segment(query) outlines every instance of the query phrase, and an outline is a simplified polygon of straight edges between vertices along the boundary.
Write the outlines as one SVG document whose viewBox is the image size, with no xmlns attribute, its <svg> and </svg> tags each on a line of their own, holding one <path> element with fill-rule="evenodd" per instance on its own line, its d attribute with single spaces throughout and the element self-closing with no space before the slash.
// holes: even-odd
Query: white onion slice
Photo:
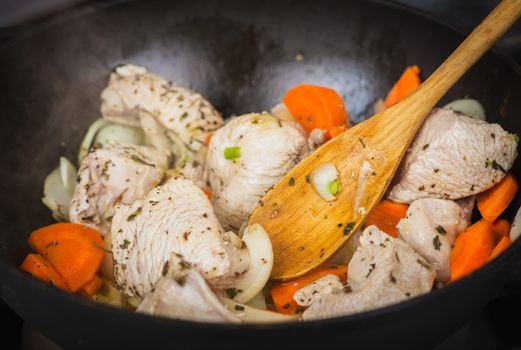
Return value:
<svg viewBox="0 0 521 350">
<path fill-rule="evenodd" d="M 81 143 L 78 155 L 78 164 L 80 164 L 89 151 L 92 144 L 99 130 L 111 123 L 106 120 L 102 119 L 98 119 L 90 126 Z"/>
<path fill-rule="evenodd" d="M 452 110 L 458 112 L 462 113 L 470 117 L 481 120 L 486 121 L 486 114 L 484 109 L 480 102 L 476 100 L 472 99 L 460 99 L 451 102 L 443 107 L 443 108 Z"/>
<path fill-rule="evenodd" d="M 518 238 L 521 234 L 521 207 L 520 207 L 517 212 L 511 226 L 510 234 L 509 235 L 512 242 Z"/>
<path fill-rule="evenodd" d="M 63 184 L 65 188 L 72 196 L 76 185 L 76 177 L 77 173 L 76 169 L 72 163 L 68 159 L 64 157 L 60 157 L 60 167 L 59 165 L 61 179 Z"/>
<path fill-rule="evenodd" d="M 357 230 L 348 240 L 337 252 L 330 261 L 337 264 L 342 265 L 348 265 L 354 254 L 360 245 L 359 241 L 362 231 L 363 230 Z"/>
<path fill-rule="evenodd" d="M 314 169 L 310 175 L 311 177 L 311 182 L 314 188 L 317 192 L 324 200 L 328 201 L 332 201 L 336 199 L 335 195 L 330 192 L 328 188 L 330 183 L 336 180 L 338 181 L 338 172 L 335 166 L 331 163 L 326 163 L 321 165 Z"/>
<path fill-rule="evenodd" d="M 286 106 L 282 103 L 279 103 L 272 108 L 270 112 L 272 116 L 273 116 L 280 120 L 290 122 L 295 122 L 295 120 L 293 116 Z"/>
<path fill-rule="evenodd" d="M 237 281 L 233 287 L 241 292 L 236 295 L 233 300 L 240 303 L 246 303 L 262 291 L 270 276 L 273 264 L 273 252 L 271 242 L 268 235 L 261 225 L 257 224 L 253 224 L 245 229 L 242 239 L 245 242 L 249 252 L 250 260 L 250 266 L 246 273 L 241 277 Z"/>
<path fill-rule="evenodd" d="M 105 144 L 109 142 L 115 142 L 132 144 L 139 145 L 143 145 L 145 141 L 145 136 L 143 131 L 139 128 L 125 125 L 115 124 L 108 124 L 99 130 L 95 137 L 94 144 Z"/>
<path fill-rule="evenodd" d="M 60 167 L 58 167 L 47 176 L 44 182 L 44 194 L 42 201 L 53 213 L 54 218 L 59 221 L 67 221 L 70 203 L 72 199 L 72 194 L 64 185 L 61 175 Z"/>
<path fill-rule="evenodd" d="M 264 294 L 264 290 L 263 290 L 260 292 L 251 299 L 247 304 L 249 306 L 257 309 L 261 309 L 262 310 L 267 308 L 265 295 Z"/>
<path fill-rule="evenodd" d="M 227 298 L 221 298 L 224 305 L 239 318 L 240 318 L 242 322 L 249 323 L 265 323 L 284 322 L 288 322 L 297 321 L 299 317 L 292 315 L 287 315 L 267 310 L 264 310 L 251 307 Z"/>
</svg>

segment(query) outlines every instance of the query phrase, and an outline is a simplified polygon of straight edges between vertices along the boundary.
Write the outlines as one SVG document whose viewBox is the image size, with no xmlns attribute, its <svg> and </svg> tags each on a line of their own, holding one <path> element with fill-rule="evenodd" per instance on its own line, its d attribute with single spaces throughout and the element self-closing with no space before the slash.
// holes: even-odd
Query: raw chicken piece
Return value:
<svg viewBox="0 0 521 350">
<path fill-rule="evenodd" d="M 167 166 L 167 157 L 161 153 L 151 148 L 133 145 L 113 144 L 108 144 L 100 148 L 96 148 L 84 158 L 78 172 L 78 182 L 71 203 L 69 214 L 71 222 L 84 224 L 98 230 L 104 236 L 110 229 L 110 219 L 113 215 L 115 205 L 119 203 L 129 204 L 142 197 L 150 190 L 159 184 L 163 177 L 163 171 Z"/>
<path fill-rule="evenodd" d="M 501 180 L 505 174 L 511 167 L 517 155 L 517 143 L 515 135 L 508 133 L 497 124 L 491 124 L 445 109 L 434 109 L 421 128 L 400 166 L 387 197 L 393 201 L 408 203 L 420 198 L 431 198 L 458 199 L 482 192 Z"/>
<path fill-rule="evenodd" d="M 215 132 L 210 142 L 207 161 L 208 178 L 213 195 L 212 200 L 217 216 L 225 228 L 237 231 L 246 220 L 259 201 L 270 188 L 274 185 L 306 155 L 308 151 L 307 138 L 289 123 L 279 120 L 268 114 L 250 114 L 234 118 L 222 128 Z M 240 147 L 240 157 L 235 159 L 225 159 L 225 150 L 230 147 Z"/>
<path fill-rule="evenodd" d="M 353 292 L 347 293 L 343 291 L 324 295 L 317 299 L 303 314 L 304 320 L 319 319 L 356 313 L 370 310 L 402 301 L 412 297 L 426 293 L 431 290 L 435 276 L 435 272 L 425 260 L 419 255 L 406 243 L 390 236 L 379 230 L 376 226 L 372 225 L 365 229 L 360 239 L 360 246 L 354 255 L 348 267 L 348 284 Z"/>
<path fill-rule="evenodd" d="M 297 303 L 300 306 L 306 307 L 312 304 L 322 296 L 327 294 L 336 293 L 343 291 L 344 287 L 337 275 L 329 274 L 298 290 L 294 294 L 293 298 Z"/>
<path fill-rule="evenodd" d="M 172 83 L 158 76 L 148 72 L 144 67 L 132 65 L 125 65 L 115 69 L 111 75 L 109 83 L 101 96 L 102 103 L 101 112 L 105 119 L 118 123 L 135 126 L 142 127 L 146 134 L 148 142 L 158 149 L 174 155 L 175 165 L 181 168 L 187 163 L 195 160 L 199 152 L 206 150 L 205 141 L 210 133 L 223 125 L 223 119 L 210 103 L 199 94 L 188 89 L 172 85 Z"/>
<path fill-rule="evenodd" d="M 218 221 L 206 194 L 189 180 L 179 177 L 173 177 L 163 185 L 151 190 L 145 198 L 136 201 L 131 205 L 117 205 L 112 223 L 112 239 L 115 280 L 122 291 L 129 296 L 142 297 L 152 289 L 161 275 L 161 271 L 173 252 L 180 254 L 208 281 L 213 288 L 226 288 L 239 276 L 246 271 L 249 265 L 249 257 L 247 249 L 238 249 L 223 240 L 224 231 Z"/>
<path fill-rule="evenodd" d="M 157 282 L 154 289 L 147 294 L 138 308 L 138 312 L 178 319 L 206 322 L 240 322 L 239 318 L 230 311 L 220 302 L 216 296 L 208 286 L 201 274 L 192 268 L 189 263 L 182 259 L 181 255 L 173 253 L 169 261 L 166 262 L 162 270 L 162 275 Z"/>
<path fill-rule="evenodd" d="M 463 210 L 455 201 L 439 199 L 426 198 L 413 201 L 407 211 L 406 217 L 400 221 L 397 227 L 399 234 L 399 238 L 405 241 L 433 267 L 437 274 L 436 280 L 439 282 L 447 281 L 450 277 L 450 257 L 451 247 L 458 233 L 464 230 L 469 225 Z"/>
</svg>

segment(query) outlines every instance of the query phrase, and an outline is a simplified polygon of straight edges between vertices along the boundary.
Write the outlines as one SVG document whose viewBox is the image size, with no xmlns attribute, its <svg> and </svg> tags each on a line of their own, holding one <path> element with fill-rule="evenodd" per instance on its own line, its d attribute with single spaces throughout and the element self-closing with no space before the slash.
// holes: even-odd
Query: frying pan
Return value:
<svg viewBox="0 0 521 350">
<path fill-rule="evenodd" d="M 377 97 L 383 96 L 407 65 L 418 64 L 426 77 L 441 63 L 463 38 L 461 34 L 429 17 L 401 6 L 373 1 L 272 1 L 208 0 L 160 1 L 115 2 L 96 7 L 86 7 L 62 14 L 7 43 L 0 50 L 0 126 L 0 296 L 25 320 L 59 344 L 72 348 L 199 348 L 210 345 L 231 349 L 279 346 L 322 347 L 338 344 L 349 347 L 419 348 L 436 343 L 459 328 L 509 283 L 521 280 L 514 268 L 521 258 L 521 242 L 517 241 L 501 256 L 470 276 L 439 290 L 403 303 L 361 314 L 320 321 L 289 324 L 254 325 L 205 324 L 150 317 L 96 304 L 76 295 L 66 294 L 32 278 L 16 269 L 28 250 L 26 239 L 31 230 L 52 222 L 50 213 L 40 202 L 43 178 L 57 165 L 60 154 L 74 160 L 82 136 L 91 122 L 99 117 L 100 95 L 113 68 L 122 63 L 140 64 L 178 84 L 191 87 L 204 95 L 226 116 L 270 109 L 288 88 L 303 82 L 329 86 L 342 93 L 353 121 L 357 122 L 371 115 L 371 105 Z M 441 103 L 466 96 L 481 100 L 491 121 L 498 122 L 509 131 L 521 133 L 521 69 L 496 52 L 488 52 L 447 95 Z M 512 171 L 521 179 L 519 160 Z M 520 200 L 516 197 L 514 206 L 518 208 Z"/>
</svg>

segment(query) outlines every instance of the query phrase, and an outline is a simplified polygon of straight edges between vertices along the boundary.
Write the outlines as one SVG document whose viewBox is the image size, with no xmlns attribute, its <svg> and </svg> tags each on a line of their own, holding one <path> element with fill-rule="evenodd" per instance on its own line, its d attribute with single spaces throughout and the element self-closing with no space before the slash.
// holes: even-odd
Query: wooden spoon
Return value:
<svg viewBox="0 0 521 350">
<path fill-rule="evenodd" d="M 363 223 L 367 215 L 380 200 L 388 187 L 403 156 L 426 117 L 438 101 L 517 19 L 521 13 L 521 0 L 503 0 L 493 11 L 428 79 L 411 95 L 394 106 L 353 127 L 325 144 L 305 159 L 284 177 L 274 188 L 269 191 L 256 207 L 249 220 L 249 224 L 260 223 L 270 235 L 274 252 L 274 263 L 271 278 L 277 280 L 288 280 L 299 276 L 316 267 L 334 254 Z M 318 166 L 325 163 L 333 163 L 338 171 L 341 190 L 334 201 L 327 202 L 319 196 L 308 181 L 308 175 Z M 360 171 L 363 162 L 368 162 L 372 168 L 366 178 Z"/>
</svg>

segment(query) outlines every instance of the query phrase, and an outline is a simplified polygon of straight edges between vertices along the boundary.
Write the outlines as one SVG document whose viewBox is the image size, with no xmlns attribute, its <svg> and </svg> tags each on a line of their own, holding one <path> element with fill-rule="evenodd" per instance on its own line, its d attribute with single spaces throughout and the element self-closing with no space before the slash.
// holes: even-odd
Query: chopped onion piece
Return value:
<svg viewBox="0 0 521 350">
<path fill-rule="evenodd" d="M 326 163 L 321 165 L 314 169 L 310 175 L 311 177 L 311 182 L 314 188 L 317 192 L 324 200 L 328 201 L 332 201 L 337 198 L 333 195 L 340 191 L 340 184 L 338 180 L 338 172 L 335 166 L 331 163 Z"/>
<path fill-rule="evenodd" d="M 235 301 L 228 298 L 223 297 L 221 300 L 225 306 L 245 323 L 263 323 L 284 322 L 288 322 L 297 321 L 299 317 L 292 315 L 287 315 L 267 310 L 258 309 Z"/>
<path fill-rule="evenodd" d="M 276 105 L 271 109 L 271 115 L 278 119 L 282 121 L 292 122 L 296 122 L 293 116 L 286 106 L 282 103 L 280 103 Z"/>
<path fill-rule="evenodd" d="M 95 137 L 94 144 L 105 144 L 109 142 L 115 142 L 132 144 L 139 145 L 144 145 L 145 141 L 145 136 L 143 131 L 139 128 L 125 125 L 115 124 L 110 124 L 106 125 L 99 130 Z"/>
<path fill-rule="evenodd" d="M 223 241 L 229 242 L 235 247 L 239 249 L 242 249 L 244 245 L 242 239 L 232 231 L 229 231 L 225 233 L 223 239 L 225 240 Z"/>
<path fill-rule="evenodd" d="M 261 225 L 257 224 L 253 224 L 245 229 L 242 239 L 245 242 L 249 252 L 250 260 L 250 267 L 243 276 L 241 276 L 233 286 L 237 290 L 243 290 L 235 296 L 233 300 L 240 303 L 246 303 L 262 291 L 270 276 L 273 264 L 273 252 L 271 242 L 268 235 Z"/>
<path fill-rule="evenodd" d="M 266 298 L 264 294 L 264 290 L 263 290 L 260 292 L 247 303 L 248 306 L 259 309 L 265 309 L 267 308 L 266 303 Z"/>
<path fill-rule="evenodd" d="M 521 234 L 521 207 L 520 207 L 517 212 L 511 226 L 510 234 L 510 238 L 512 242 L 517 239 Z"/>
<path fill-rule="evenodd" d="M 61 175 L 60 167 L 58 167 L 47 176 L 44 182 L 44 194 L 42 201 L 53 213 L 54 218 L 59 221 L 67 221 L 70 203 L 72 199 L 72 193 L 64 185 Z"/>
<path fill-rule="evenodd" d="M 336 253 L 330 261 L 337 264 L 342 265 L 348 265 L 352 257 L 360 245 L 359 241 L 362 231 L 363 230 L 357 230 L 348 240 Z"/>
<path fill-rule="evenodd" d="M 71 196 L 73 195 L 76 184 L 76 177 L 77 173 L 76 169 L 72 163 L 68 159 L 64 157 L 60 157 L 60 167 L 59 165 L 61 179 L 64 186 L 66 190 L 70 192 Z"/>
<path fill-rule="evenodd" d="M 458 112 L 462 113 L 470 117 L 481 120 L 486 121 L 486 114 L 484 109 L 480 102 L 476 100 L 472 99 L 460 99 L 451 102 L 443 107 L 443 108 L 452 110 Z"/>
<path fill-rule="evenodd" d="M 81 143 L 78 156 L 78 164 L 82 164 L 81 163 L 83 159 L 88 153 L 99 130 L 111 123 L 104 119 L 98 119 L 90 126 Z"/>
</svg>

